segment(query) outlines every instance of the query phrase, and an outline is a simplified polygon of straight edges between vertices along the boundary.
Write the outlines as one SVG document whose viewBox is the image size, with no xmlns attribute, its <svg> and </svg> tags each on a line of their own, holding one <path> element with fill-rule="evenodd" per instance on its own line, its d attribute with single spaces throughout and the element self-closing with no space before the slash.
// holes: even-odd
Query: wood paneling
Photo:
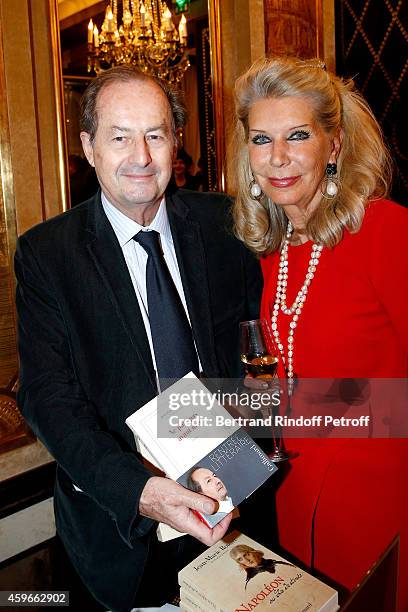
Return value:
<svg viewBox="0 0 408 612">
<path fill-rule="evenodd" d="M 324 60 L 330 69 L 334 69 L 334 0 L 264 0 L 265 18 L 266 49 L 268 54 L 280 54 L 294 55 L 304 58 L 318 57 Z"/>
<path fill-rule="evenodd" d="M 264 6 L 262 0 L 223 0 L 223 2 L 214 2 L 218 5 L 219 15 L 219 43 L 216 47 L 211 40 L 213 56 L 216 48 L 218 53 L 217 63 L 222 78 L 218 77 L 218 95 L 214 101 L 216 114 L 222 115 L 223 119 L 222 123 L 216 121 L 217 140 L 221 140 L 220 150 L 222 146 L 224 153 L 221 158 L 223 163 L 224 183 L 226 191 L 233 193 L 232 170 L 229 166 L 234 158 L 230 150 L 231 140 L 234 124 L 234 101 L 233 96 L 234 84 L 238 76 L 248 68 L 254 60 L 265 54 L 264 31 Z"/>
<path fill-rule="evenodd" d="M 17 235 L 40 222 L 63 211 L 66 205 L 66 179 L 61 86 L 56 8 L 54 0 L 18 1 L 0 0 L 0 165 L 1 173 L 0 196 L 0 390 L 5 394 L 0 407 L 0 452 L 4 440 L 8 448 L 13 445 L 13 426 L 15 431 L 16 444 L 21 442 L 21 420 L 17 412 L 14 419 L 11 413 L 15 399 L 14 385 L 18 372 L 14 299 L 15 284 L 12 264 Z"/>
</svg>

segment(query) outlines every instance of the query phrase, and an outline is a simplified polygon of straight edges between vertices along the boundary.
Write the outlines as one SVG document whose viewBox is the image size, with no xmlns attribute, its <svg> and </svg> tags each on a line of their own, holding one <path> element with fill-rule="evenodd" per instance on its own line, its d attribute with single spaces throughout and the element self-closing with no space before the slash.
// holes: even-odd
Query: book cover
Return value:
<svg viewBox="0 0 408 612">
<path fill-rule="evenodd" d="M 234 532 L 203 553 L 179 572 L 179 584 L 192 602 L 202 605 L 204 609 L 222 612 L 247 612 L 251 610 L 279 610 L 279 612 L 334 612 L 338 606 L 338 595 L 335 590 L 288 561 L 244 535 Z M 191 601 L 186 603 L 191 609 Z"/>
<path fill-rule="evenodd" d="M 236 426 L 222 426 L 212 427 L 208 419 L 212 420 L 218 417 L 230 417 L 229 413 L 217 402 L 212 403 L 210 391 L 192 374 L 188 374 L 162 393 L 140 408 L 126 419 L 126 423 L 130 428 L 135 436 L 136 444 L 142 443 L 149 453 L 151 462 L 163 469 L 167 476 L 176 480 L 182 475 L 193 465 L 217 446 L 230 435 L 240 427 Z M 202 402 L 198 399 L 195 406 L 193 401 L 201 392 Z M 175 398 L 179 398 L 178 404 Z"/>
<path fill-rule="evenodd" d="M 155 463 L 155 460 L 144 445 L 137 436 L 135 436 L 137 449 L 141 455 L 146 466 L 149 469 L 159 476 L 164 476 L 164 471 L 160 466 Z M 169 541 L 185 535 L 185 532 L 180 532 L 165 523 L 159 523 L 156 531 L 158 540 L 161 542 Z M 233 518 L 239 517 L 239 512 L 238 508 L 234 508 L 233 513 Z"/>
<path fill-rule="evenodd" d="M 216 512 L 212 515 L 200 514 L 200 518 L 210 529 L 269 478 L 277 469 L 275 465 L 252 439 L 243 428 L 231 423 L 231 416 L 208 389 L 191 373 L 177 382 L 126 419 L 126 423 L 134 433 L 137 448 L 151 463 L 163 470 L 165 474 L 191 490 L 202 493 L 214 499 L 218 504 Z M 211 426 L 217 421 L 217 426 Z"/>
<path fill-rule="evenodd" d="M 241 428 L 219 444 L 176 480 L 183 486 L 212 498 L 218 503 L 217 511 L 211 515 L 201 513 L 202 520 L 211 528 L 249 496 L 277 470 L 276 466 L 265 454 L 244 429 Z"/>
</svg>

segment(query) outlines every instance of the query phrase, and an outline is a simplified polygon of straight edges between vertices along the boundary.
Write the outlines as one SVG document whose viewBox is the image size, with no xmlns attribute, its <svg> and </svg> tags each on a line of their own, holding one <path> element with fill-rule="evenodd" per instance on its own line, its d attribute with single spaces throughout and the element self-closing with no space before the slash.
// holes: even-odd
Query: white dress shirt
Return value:
<svg viewBox="0 0 408 612">
<path fill-rule="evenodd" d="M 156 363 L 148 312 L 146 282 L 146 268 L 148 256 L 143 247 L 132 238 L 140 231 L 156 230 L 160 235 L 160 239 L 165 261 L 177 290 L 189 321 L 191 325 L 182 283 L 166 208 L 164 196 L 161 202 L 157 213 L 149 226 L 142 226 L 125 215 L 107 200 L 102 191 L 102 206 L 115 233 L 123 253 L 130 275 L 142 316 L 148 339 L 154 367 L 157 373 Z"/>
</svg>

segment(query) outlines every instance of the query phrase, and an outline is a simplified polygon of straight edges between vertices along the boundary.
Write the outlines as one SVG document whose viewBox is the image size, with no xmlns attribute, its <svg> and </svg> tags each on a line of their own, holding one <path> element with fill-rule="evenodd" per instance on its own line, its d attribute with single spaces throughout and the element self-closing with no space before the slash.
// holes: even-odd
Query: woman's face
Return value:
<svg viewBox="0 0 408 612">
<path fill-rule="evenodd" d="M 180 176 L 185 174 L 186 170 L 186 166 L 185 162 L 181 159 L 178 158 L 173 161 L 173 170 L 175 174 L 176 175 Z"/>
<path fill-rule="evenodd" d="M 316 121 L 311 104 L 306 98 L 288 97 L 278 98 L 265 98 L 257 100 L 252 106 L 249 113 L 249 135 L 248 144 L 250 164 L 255 178 L 265 194 L 276 204 L 283 207 L 294 206 L 303 211 L 312 210 L 318 205 L 321 199 L 320 185 L 325 175 L 326 164 L 335 162 L 340 149 L 340 141 L 338 135 L 333 137 L 327 134 Z"/>
</svg>

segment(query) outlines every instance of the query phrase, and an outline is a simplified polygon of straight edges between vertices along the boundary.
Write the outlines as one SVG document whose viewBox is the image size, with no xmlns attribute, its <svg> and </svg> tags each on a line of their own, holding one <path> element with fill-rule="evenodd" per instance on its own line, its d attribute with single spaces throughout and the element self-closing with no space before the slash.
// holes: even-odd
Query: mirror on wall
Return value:
<svg viewBox="0 0 408 612">
<path fill-rule="evenodd" d="M 179 136 L 180 144 L 188 156 L 184 159 L 190 166 L 190 173 L 195 179 L 187 184 L 202 190 L 219 190 L 221 186 L 217 173 L 217 149 L 215 139 L 210 43 L 209 13 L 212 5 L 205 0 L 191 0 L 185 4 L 185 13 L 176 14 L 176 2 L 169 1 L 167 6 L 172 10 L 174 26 L 179 27 L 181 15 L 185 14 L 187 21 L 186 47 L 190 66 L 178 85 L 184 93 L 189 117 L 187 125 Z M 94 190 L 96 182 L 95 174 L 84 159 L 79 136 L 79 103 L 81 96 L 87 85 L 95 75 L 94 70 L 89 71 L 89 43 L 88 27 L 90 19 L 99 32 L 103 23 L 108 2 L 92 2 L 88 0 L 78 0 L 74 3 L 67 0 L 60 0 L 58 6 L 65 109 L 66 133 L 69 164 L 71 205 L 75 205 L 90 196 Z M 123 2 L 118 2 L 118 24 L 122 21 Z M 95 41 L 91 33 L 92 45 Z"/>
</svg>

